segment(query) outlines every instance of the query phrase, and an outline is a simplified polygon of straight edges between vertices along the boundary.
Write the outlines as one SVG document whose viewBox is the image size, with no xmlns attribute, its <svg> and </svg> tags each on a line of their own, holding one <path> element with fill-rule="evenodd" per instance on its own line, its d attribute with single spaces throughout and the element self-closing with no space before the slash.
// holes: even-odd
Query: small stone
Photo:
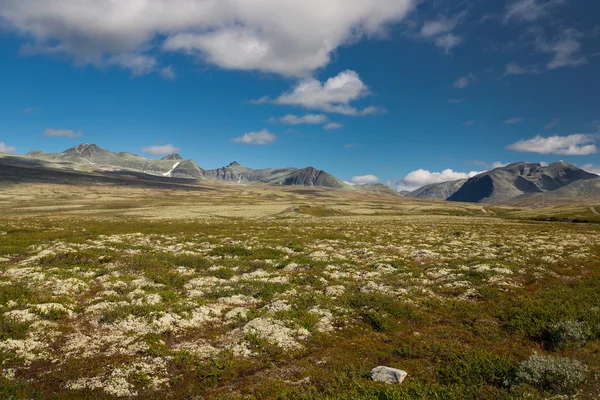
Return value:
<svg viewBox="0 0 600 400">
<path fill-rule="evenodd" d="M 401 384 L 408 375 L 405 371 L 384 366 L 378 366 L 371 371 L 370 375 L 373 380 L 379 382 L 383 382 L 389 384 Z"/>
</svg>

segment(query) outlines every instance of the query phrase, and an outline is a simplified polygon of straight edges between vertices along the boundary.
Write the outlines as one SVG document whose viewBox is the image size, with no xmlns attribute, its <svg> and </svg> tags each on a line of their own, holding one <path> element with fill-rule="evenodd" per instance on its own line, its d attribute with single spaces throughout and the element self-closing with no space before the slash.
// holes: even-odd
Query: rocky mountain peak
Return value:
<svg viewBox="0 0 600 400">
<path fill-rule="evenodd" d="M 179 154 L 175 153 L 168 155 L 162 158 L 161 160 L 183 160 L 183 159 Z"/>
<path fill-rule="evenodd" d="M 102 149 L 98 146 L 94 144 L 89 144 L 85 143 L 87 144 L 81 144 L 71 148 L 63 152 L 66 154 L 77 154 L 84 157 L 93 155 L 93 154 L 104 151 L 103 149 Z"/>
</svg>

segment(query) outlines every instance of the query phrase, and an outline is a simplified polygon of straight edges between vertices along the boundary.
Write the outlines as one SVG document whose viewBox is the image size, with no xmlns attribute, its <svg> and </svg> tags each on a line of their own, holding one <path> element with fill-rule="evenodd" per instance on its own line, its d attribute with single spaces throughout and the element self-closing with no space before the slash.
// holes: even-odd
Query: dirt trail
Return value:
<svg viewBox="0 0 600 400">
<path fill-rule="evenodd" d="M 599 215 L 600 215 L 600 211 L 599 213 L 594 207 L 590 207 L 590 209 L 594 214 Z"/>
</svg>

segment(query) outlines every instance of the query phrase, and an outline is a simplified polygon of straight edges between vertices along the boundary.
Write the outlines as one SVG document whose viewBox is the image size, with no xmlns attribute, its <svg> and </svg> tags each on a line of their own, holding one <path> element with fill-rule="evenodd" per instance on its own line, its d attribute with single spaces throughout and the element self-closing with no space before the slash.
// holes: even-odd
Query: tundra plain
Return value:
<svg viewBox="0 0 600 400">
<path fill-rule="evenodd" d="M 593 212 L 599 205 L 568 205 L 537 209 L 425 201 L 380 194 L 312 188 L 210 183 L 166 189 L 107 185 L 20 184 L 1 187 L 0 204 L 0 399 L 111 399 L 115 398 L 228 399 L 428 399 L 434 398 L 539 399 L 558 395 L 589 399 L 600 397 L 600 217 Z M 574 385 L 554 385 L 547 379 L 528 379 L 523 365 L 537 354 L 582 365 Z M 382 364 L 409 372 L 403 385 L 392 386 L 371 381 L 369 371 Z"/>
</svg>

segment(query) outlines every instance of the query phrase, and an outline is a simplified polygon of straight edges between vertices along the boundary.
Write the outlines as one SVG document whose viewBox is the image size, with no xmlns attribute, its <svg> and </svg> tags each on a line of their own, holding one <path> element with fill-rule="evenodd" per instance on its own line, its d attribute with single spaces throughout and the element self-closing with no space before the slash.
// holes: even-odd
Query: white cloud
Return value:
<svg viewBox="0 0 600 400">
<path fill-rule="evenodd" d="M 134 76 L 145 75 L 153 72 L 157 65 L 157 61 L 156 58 L 139 54 L 129 53 L 124 53 L 110 57 L 107 62 L 108 65 L 116 65 L 130 70 Z"/>
<path fill-rule="evenodd" d="M 504 167 L 508 165 L 507 163 L 500 162 L 499 160 L 488 165 L 488 168 L 493 169 Z"/>
<path fill-rule="evenodd" d="M 424 23 L 420 33 L 424 37 L 434 37 L 446 33 L 450 32 L 454 30 L 458 23 L 458 19 L 446 18 L 442 18 L 438 20 L 429 20 Z"/>
<path fill-rule="evenodd" d="M 503 167 L 509 164 L 505 163 L 504 163 L 500 161 L 489 163 L 482 161 L 472 161 L 471 163 L 476 165 L 480 165 L 483 166 L 488 169 L 494 169 Z"/>
<path fill-rule="evenodd" d="M 291 125 L 310 124 L 322 124 L 328 121 L 328 116 L 321 114 L 309 114 L 302 116 L 298 116 L 291 114 L 289 114 L 282 117 L 278 118 L 273 117 L 269 119 L 269 123 L 279 123 Z"/>
<path fill-rule="evenodd" d="M 555 127 L 559 122 L 559 120 L 557 119 L 552 120 L 552 121 L 545 125 L 543 129 L 545 130 L 549 130 Z"/>
<path fill-rule="evenodd" d="M 419 169 L 411 172 L 399 181 L 389 182 L 399 191 L 403 190 L 412 191 L 427 185 L 440 183 L 457 180 L 470 178 L 480 173 L 476 171 L 466 172 L 456 172 L 451 169 L 447 169 L 440 172 L 433 172 L 423 169 Z"/>
<path fill-rule="evenodd" d="M 29 40 L 27 48 L 41 53 L 65 54 L 71 57 L 79 64 L 105 65 L 107 60 L 122 54 L 148 54 L 153 46 L 173 51 L 182 51 L 224 68 L 243 70 L 258 70 L 292 76 L 307 76 L 314 70 L 328 65 L 335 50 L 342 45 L 355 43 L 365 37 L 374 37 L 385 32 L 386 27 L 403 19 L 417 4 L 416 0 L 262 0 L 258 1 L 238 0 L 119 0 L 0 0 L 0 18 L 6 21 L 8 26 Z"/>
<path fill-rule="evenodd" d="M 432 41 L 434 45 L 443 49 L 447 55 L 451 50 L 462 42 L 463 38 L 451 32 L 457 27 L 460 20 L 465 13 L 461 13 L 451 18 L 444 17 L 437 20 L 431 20 L 425 21 L 420 31 L 419 36 L 428 40 Z"/>
<path fill-rule="evenodd" d="M 246 133 L 239 137 L 233 138 L 231 141 L 234 143 L 244 144 L 259 145 L 265 145 L 274 142 L 277 136 L 264 129 L 259 132 L 252 132 Z"/>
<path fill-rule="evenodd" d="M 515 125 L 513 124 L 517 124 L 523 121 L 521 117 L 515 117 L 504 121 L 504 124 Z"/>
<path fill-rule="evenodd" d="M 574 29 L 564 29 L 561 33 L 559 38 L 555 41 L 550 43 L 541 37 L 537 37 L 535 44 L 538 51 L 545 53 L 554 53 L 554 58 L 546 65 L 549 70 L 566 67 L 575 67 L 583 65 L 587 63 L 587 60 L 585 56 L 581 54 L 582 46 L 579 40 L 583 35 L 578 31 Z"/>
<path fill-rule="evenodd" d="M 179 152 L 180 148 L 175 146 L 171 144 L 167 144 L 165 145 L 155 145 L 142 148 L 142 152 L 148 154 L 156 156 L 168 155 Z"/>
<path fill-rule="evenodd" d="M 314 78 L 308 78 L 301 81 L 289 91 L 274 99 L 269 99 L 267 96 L 251 102 L 255 104 L 272 103 L 282 105 L 300 106 L 308 109 L 312 109 L 332 113 L 338 113 L 353 116 L 360 116 L 374 114 L 382 111 L 375 107 L 368 107 L 361 110 L 354 107 L 350 103 L 365 97 L 370 94 L 368 87 L 363 83 L 356 71 L 346 70 L 322 83 Z"/>
<path fill-rule="evenodd" d="M 177 75 L 175 71 L 172 66 L 168 66 L 161 69 L 160 74 L 162 77 L 168 80 L 175 80 L 177 77 Z"/>
<path fill-rule="evenodd" d="M 16 152 L 16 147 L 7 145 L 3 142 L 0 142 L 0 153 L 7 153 L 11 154 Z"/>
<path fill-rule="evenodd" d="M 453 84 L 454 87 L 458 89 L 463 89 L 467 87 L 472 83 L 475 78 L 475 76 L 471 73 L 468 74 L 468 75 L 458 78 Z"/>
<path fill-rule="evenodd" d="M 573 134 L 568 136 L 557 136 L 543 137 L 539 135 L 531 139 L 519 141 L 506 147 L 506 149 L 521 152 L 529 152 L 541 154 L 576 155 L 588 155 L 597 153 L 597 148 L 595 144 L 596 140 L 596 136 L 587 134 Z"/>
<path fill-rule="evenodd" d="M 438 47 L 443 48 L 446 54 L 449 54 L 452 49 L 458 45 L 463 41 L 462 37 L 456 35 L 451 33 L 449 33 L 438 37 L 435 41 L 435 45 Z"/>
<path fill-rule="evenodd" d="M 335 122 L 332 122 L 327 124 L 322 127 L 326 130 L 330 130 L 339 129 L 343 127 L 343 125 L 339 123 Z"/>
<path fill-rule="evenodd" d="M 462 125 L 465 126 L 473 126 L 475 123 L 475 121 L 471 120 L 466 122 Z"/>
<path fill-rule="evenodd" d="M 49 137 L 60 137 L 77 138 L 83 136 L 82 132 L 80 131 L 69 130 L 63 129 L 56 129 L 48 128 L 43 131 L 43 135 Z"/>
<path fill-rule="evenodd" d="M 507 5 L 505 16 L 505 22 L 514 19 L 527 22 L 532 22 L 543 17 L 548 16 L 551 9 L 559 5 L 566 3 L 569 0 L 517 0 Z"/>
<path fill-rule="evenodd" d="M 600 165 L 588 164 L 584 165 L 581 168 L 586 171 L 597 175 L 600 175 Z"/>
<path fill-rule="evenodd" d="M 465 101 L 465 99 L 451 99 L 447 100 L 447 103 L 450 104 L 457 104 L 461 103 Z"/>
<path fill-rule="evenodd" d="M 379 183 L 380 179 L 377 176 L 373 175 L 365 175 L 363 176 L 354 176 L 349 183 L 355 185 L 374 184 Z"/>
</svg>

